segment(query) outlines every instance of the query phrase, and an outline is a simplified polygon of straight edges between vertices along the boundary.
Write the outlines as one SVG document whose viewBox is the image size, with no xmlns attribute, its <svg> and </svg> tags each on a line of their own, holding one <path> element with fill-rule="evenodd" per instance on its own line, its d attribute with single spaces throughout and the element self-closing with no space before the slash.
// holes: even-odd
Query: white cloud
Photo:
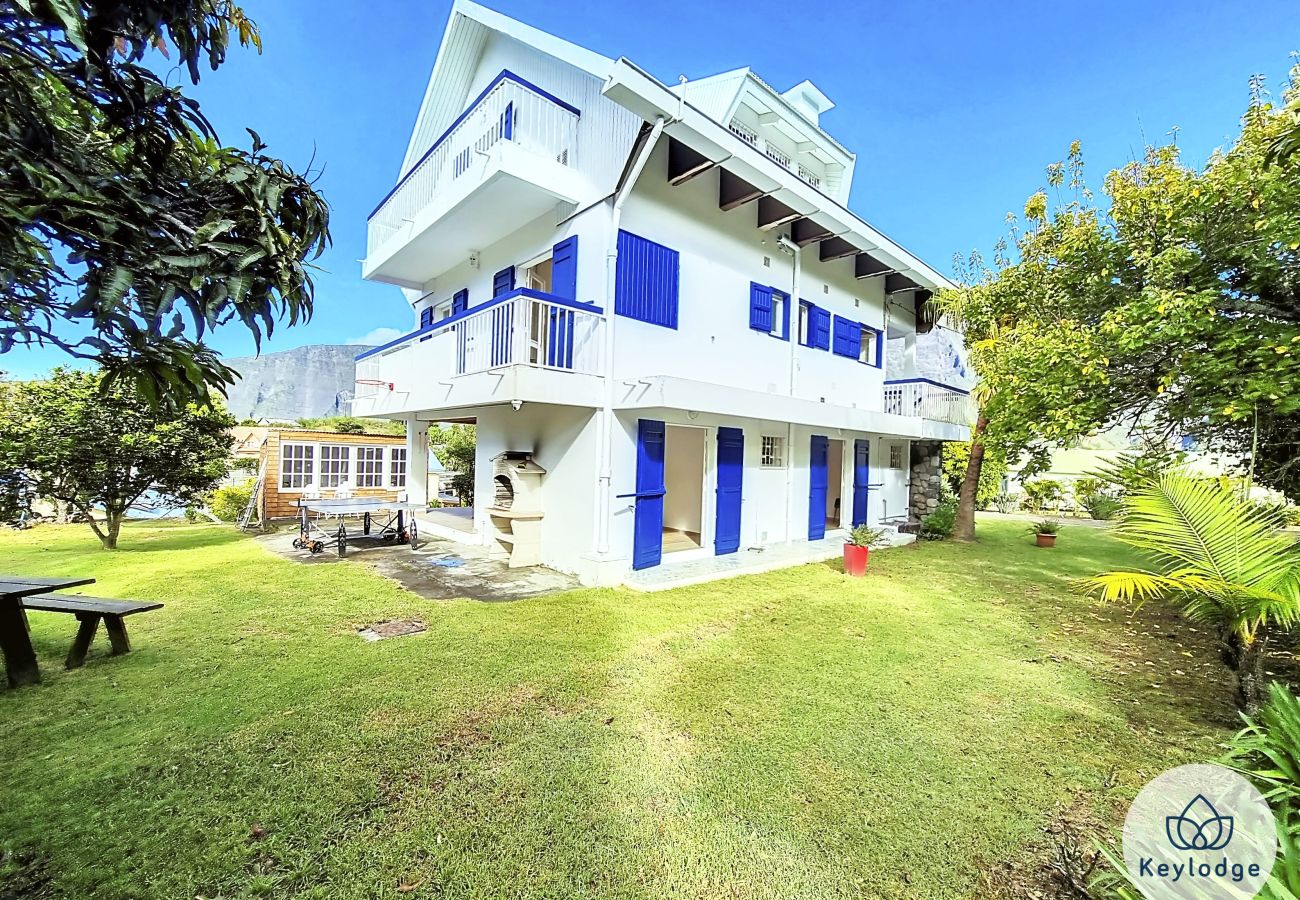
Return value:
<svg viewBox="0 0 1300 900">
<path fill-rule="evenodd" d="M 347 344 L 378 346 L 400 338 L 404 333 L 398 329 L 387 327 L 379 327 L 362 336 L 348 339 Z"/>
</svg>

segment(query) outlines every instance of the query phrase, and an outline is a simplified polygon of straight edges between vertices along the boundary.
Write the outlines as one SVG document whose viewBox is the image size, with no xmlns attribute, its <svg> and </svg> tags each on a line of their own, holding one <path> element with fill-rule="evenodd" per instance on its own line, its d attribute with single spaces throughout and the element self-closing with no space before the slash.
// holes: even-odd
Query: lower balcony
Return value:
<svg viewBox="0 0 1300 900">
<path fill-rule="evenodd" d="M 884 387 L 884 411 L 887 413 L 969 428 L 974 423 L 976 412 L 975 404 L 968 391 L 946 385 L 924 378 L 918 377 L 886 381 Z"/>
<path fill-rule="evenodd" d="M 595 407 L 601 399 L 601 331 L 603 316 L 601 308 L 523 287 L 404 336 L 358 357 L 352 413 L 357 416 L 397 416 L 431 412 L 448 413 L 480 406 L 519 401 Z"/>
</svg>

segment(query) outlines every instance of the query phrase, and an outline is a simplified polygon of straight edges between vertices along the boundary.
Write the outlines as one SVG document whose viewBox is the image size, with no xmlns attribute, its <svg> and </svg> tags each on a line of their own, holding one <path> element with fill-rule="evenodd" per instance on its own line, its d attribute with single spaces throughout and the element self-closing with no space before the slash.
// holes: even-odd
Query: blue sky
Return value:
<svg viewBox="0 0 1300 900">
<path fill-rule="evenodd" d="M 1251 74 L 1262 73 L 1279 93 L 1294 50 L 1300 49 L 1300 5 L 1293 0 L 1262 0 L 1249 6 L 1200 0 L 1077 3 L 847 2 L 802 7 L 762 0 L 742 4 L 647 0 L 634 6 L 560 1 L 490 0 L 490 7 L 612 57 L 627 56 L 668 83 L 747 65 L 780 90 L 809 77 L 838 105 L 821 119 L 826 129 L 859 155 L 850 207 L 942 272 L 950 272 L 953 252 L 988 249 L 1005 232 L 1004 217 L 1043 183 L 1043 169 L 1079 138 L 1095 188 L 1105 172 L 1137 155 L 1145 142 L 1163 142 L 1175 126 L 1187 160 L 1199 163 L 1235 134 Z M 360 280 L 367 214 L 393 184 L 450 8 L 450 0 L 241 0 L 261 28 L 265 52 L 234 51 L 229 62 L 192 90 L 225 142 L 248 146 L 243 127 L 256 128 L 274 152 L 301 169 L 312 157 L 325 168 L 318 185 L 332 205 L 333 248 L 321 260 L 315 316 L 310 324 L 277 332 L 268 349 L 362 340 L 378 329 L 407 329 L 411 315 L 399 289 Z M 53 351 L 15 351 L 0 357 L 0 368 L 22 377 L 40 372 L 63 360 Z M 236 326 L 218 334 L 211 343 L 229 356 L 252 352 L 251 340 Z"/>
</svg>

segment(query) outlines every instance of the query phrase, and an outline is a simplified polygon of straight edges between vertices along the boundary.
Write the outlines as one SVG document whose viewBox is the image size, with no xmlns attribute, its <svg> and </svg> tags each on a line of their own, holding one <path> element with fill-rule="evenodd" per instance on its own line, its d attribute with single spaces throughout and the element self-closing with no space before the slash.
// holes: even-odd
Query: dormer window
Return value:
<svg viewBox="0 0 1300 900">
<path fill-rule="evenodd" d="M 777 147 L 773 146 L 770 142 L 766 142 L 765 151 L 767 156 L 775 161 L 782 166 L 788 169 L 791 168 L 791 160 L 789 156 Z"/>
<path fill-rule="evenodd" d="M 730 130 L 751 146 L 758 147 L 759 138 L 756 132 L 737 120 L 732 120 L 729 126 Z"/>
</svg>

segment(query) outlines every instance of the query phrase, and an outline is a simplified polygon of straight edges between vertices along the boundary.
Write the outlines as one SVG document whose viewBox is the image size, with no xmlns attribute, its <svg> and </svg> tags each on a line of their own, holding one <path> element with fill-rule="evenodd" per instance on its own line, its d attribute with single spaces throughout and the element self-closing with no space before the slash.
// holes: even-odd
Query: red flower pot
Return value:
<svg viewBox="0 0 1300 900">
<path fill-rule="evenodd" d="M 844 569 L 849 576 L 859 577 L 865 576 L 868 564 L 869 548 L 845 543 L 844 548 Z"/>
<path fill-rule="evenodd" d="M 1054 534 L 1036 534 L 1036 542 L 1038 547 L 1054 547 L 1058 536 Z"/>
</svg>

